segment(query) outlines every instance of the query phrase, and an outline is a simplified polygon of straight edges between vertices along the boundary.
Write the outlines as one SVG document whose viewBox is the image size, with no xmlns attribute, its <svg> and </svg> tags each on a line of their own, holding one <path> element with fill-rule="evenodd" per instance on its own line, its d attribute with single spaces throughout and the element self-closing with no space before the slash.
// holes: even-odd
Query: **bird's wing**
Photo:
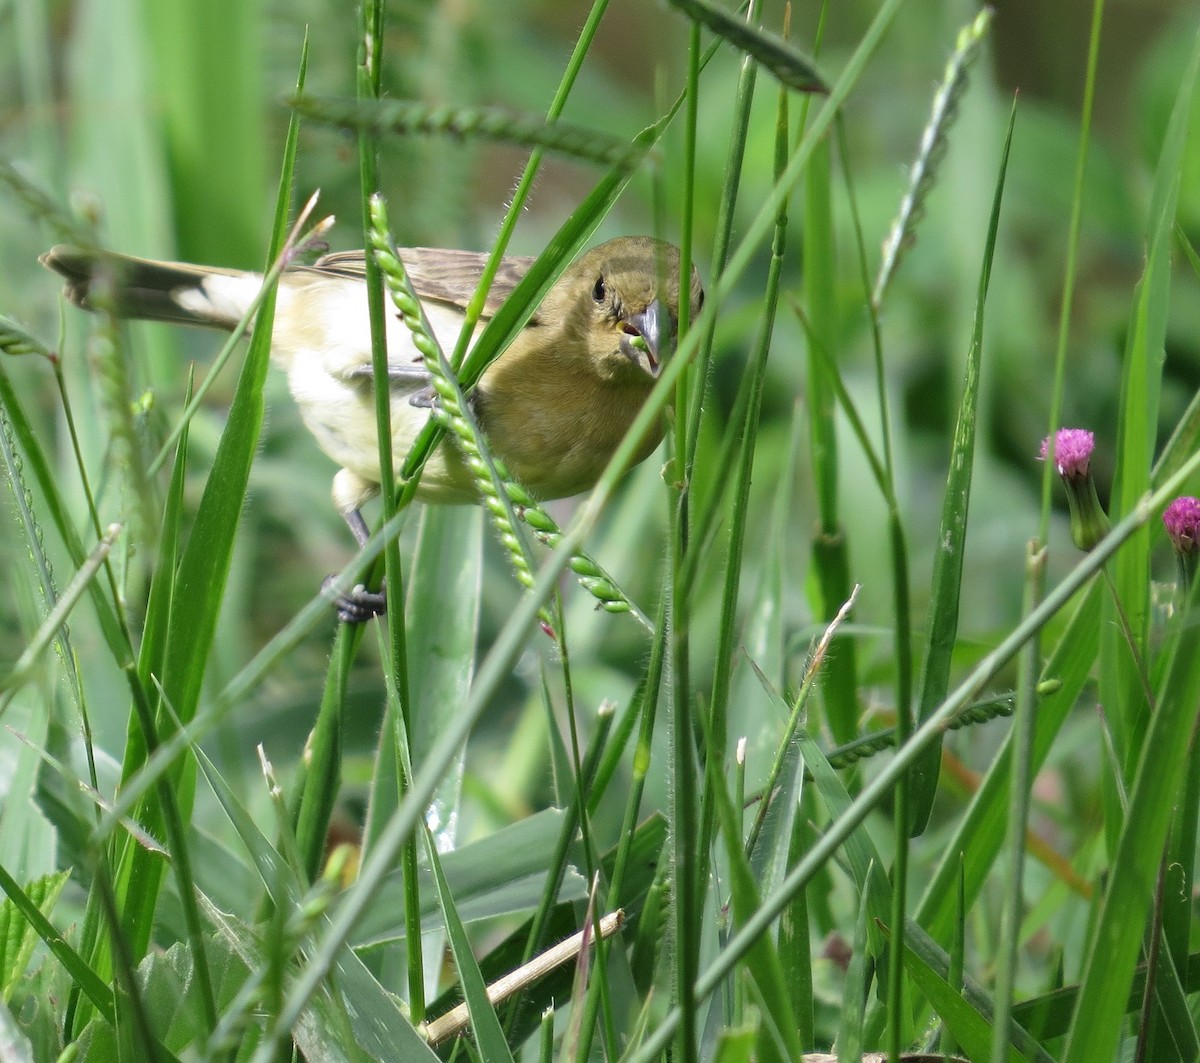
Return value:
<svg viewBox="0 0 1200 1063">
<path fill-rule="evenodd" d="M 475 291 L 489 256 L 484 252 L 430 248 L 403 248 L 400 254 L 416 294 L 423 300 L 433 300 L 464 310 Z M 509 296 L 534 262 L 534 257 L 506 256 L 501 261 L 490 288 L 483 312 L 484 318 L 492 316 Z M 362 251 L 333 252 L 320 258 L 313 266 L 304 268 L 332 275 L 359 278 L 365 276 L 365 259 Z"/>
</svg>

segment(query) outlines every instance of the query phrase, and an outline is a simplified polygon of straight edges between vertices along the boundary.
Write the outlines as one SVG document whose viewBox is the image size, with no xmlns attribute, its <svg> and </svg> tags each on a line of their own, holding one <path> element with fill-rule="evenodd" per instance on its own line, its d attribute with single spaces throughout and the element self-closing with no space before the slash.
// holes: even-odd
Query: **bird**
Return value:
<svg viewBox="0 0 1200 1063">
<path fill-rule="evenodd" d="M 673 244 L 647 236 L 622 236 L 599 244 L 578 257 L 551 287 L 520 333 L 487 367 L 468 399 L 493 454 L 534 498 L 548 500 L 579 494 L 593 487 L 651 392 L 675 343 L 682 293 L 680 252 Z M 310 265 L 292 263 L 280 275 L 271 341 L 271 362 L 284 371 L 302 419 L 322 451 L 339 467 L 332 484 L 333 503 L 361 546 L 370 535 L 361 507 L 378 492 L 380 477 L 364 251 L 327 253 Z M 43 265 L 64 277 L 67 300 L 85 309 L 110 309 L 120 316 L 234 331 L 261 290 L 261 273 L 149 259 L 59 244 L 40 257 Z M 420 247 L 398 252 L 440 347 L 452 351 L 489 255 L 476 251 Z M 385 321 L 394 464 L 397 470 L 433 412 L 431 378 L 398 313 Z M 426 461 L 415 497 L 435 505 L 477 502 L 474 479 L 454 441 L 446 437 Z M 532 266 L 532 257 L 506 256 L 500 261 L 481 319 L 492 317 Z M 691 321 L 699 315 L 705 294 L 697 271 L 692 267 L 686 293 Z M 661 417 L 640 440 L 631 465 L 646 459 L 662 438 Z M 383 604 L 364 591 L 365 614 L 382 611 Z"/>
</svg>

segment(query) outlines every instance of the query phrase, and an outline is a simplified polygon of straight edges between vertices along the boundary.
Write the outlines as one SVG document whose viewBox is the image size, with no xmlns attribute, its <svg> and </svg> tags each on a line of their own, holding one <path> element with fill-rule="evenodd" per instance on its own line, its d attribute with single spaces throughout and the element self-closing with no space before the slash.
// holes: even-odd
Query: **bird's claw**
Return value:
<svg viewBox="0 0 1200 1063">
<path fill-rule="evenodd" d="M 431 385 L 414 392 L 409 398 L 409 404 L 416 408 L 436 410 L 440 409 L 440 402 L 436 392 L 432 385 Z"/>
<path fill-rule="evenodd" d="M 337 578 L 331 575 L 323 582 L 322 589 L 333 600 L 339 621 L 350 624 L 361 624 L 387 613 L 386 588 L 382 583 L 378 591 L 371 591 L 362 584 L 357 584 L 347 592 L 336 592 L 331 588 Z"/>
</svg>

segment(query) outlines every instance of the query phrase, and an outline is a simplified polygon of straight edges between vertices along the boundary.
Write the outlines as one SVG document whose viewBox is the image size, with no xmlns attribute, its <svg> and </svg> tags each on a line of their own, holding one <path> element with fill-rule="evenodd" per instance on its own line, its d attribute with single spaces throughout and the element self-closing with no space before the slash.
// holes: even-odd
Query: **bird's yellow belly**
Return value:
<svg viewBox="0 0 1200 1063">
<path fill-rule="evenodd" d="M 305 424 L 323 452 L 339 465 L 366 481 L 379 484 L 380 472 L 374 399 L 371 389 L 357 382 L 351 383 L 321 371 L 306 371 L 320 364 L 315 359 L 294 359 L 289 376 L 289 386 Z M 469 473 L 453 445 L 443 442 L 428 459 L 423 470 L 417 496 L 420 500 L 444 503 L 470 503 L 476 498 Z M 393 393 L 391 404 L 392 449 L 394 471 L 398 473 L 416 439 L 430 418 L 430 409 L 411 405 L 409 392 Z"/>
</svg>

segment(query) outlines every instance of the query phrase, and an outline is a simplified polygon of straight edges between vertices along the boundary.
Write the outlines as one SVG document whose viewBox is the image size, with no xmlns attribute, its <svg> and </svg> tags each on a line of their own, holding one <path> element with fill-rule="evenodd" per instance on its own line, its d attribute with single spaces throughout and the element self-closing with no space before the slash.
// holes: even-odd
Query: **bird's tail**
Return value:
<svg viewBox="0 0 1200 1063">
<path fill-rule="evenodd" d="M 145 259 L 59 244 L 40 257 L 41 263 L 66 279 L 64 294 L 73 303 L 86 309 L 110 308 L 117 316 L 234 330 L 260 290 L 261 276 L 252 273 Z"/>
</svg>

